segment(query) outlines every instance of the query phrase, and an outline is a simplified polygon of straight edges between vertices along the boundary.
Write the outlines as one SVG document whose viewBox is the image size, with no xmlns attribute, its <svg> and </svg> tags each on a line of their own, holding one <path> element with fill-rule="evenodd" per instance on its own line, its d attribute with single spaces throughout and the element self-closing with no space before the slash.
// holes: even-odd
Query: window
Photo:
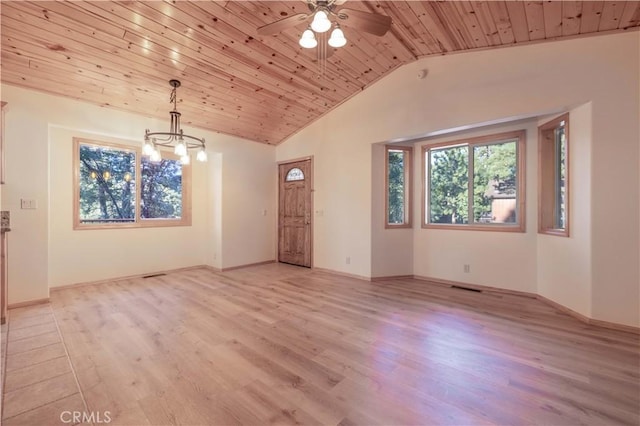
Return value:
<svg viewBox="0 0 640 426">
<path fill-rule="evenodd" d="M 423 228 L 487 230 L 525 232 L 525 211 L 524 207 L 525 195 L 525 130 L 462 140 L 423 147 L 424 184 Z"/>
<path fill-rule="evenodd" d="M 79 139 L 74 139 L 74 229 L 92 229 L 151 226 L 171 226 L 190 225 L 190 167 L 182 165 L 178 158 L 166 153 L 160 162 L 151 162 L 148 157 L 142 155 L 138 148 Z"/>
<path fill-rule="evenodd" d="M 539 184 L 538 229 L 539 233 L 569 237 L 569 130 L 569 115 L 565 114 L 539 127 Z"/>
<path fill-rule="evenodd" d="M 385 213 L 385 228 L 411 228 L 411 193 L 412 189 L 411 180 L 412 147 L 395 147 L 387 146 L 385 158 L 385 188 L 386 192 Z"/>
<path fill-rule="evenodd" d="M 293 168 L 288 171 L 288 172 L 286 176 L 285 181 L 289 182 L 290 181 L 299 181 L 304 180 L 304 175 L 303 171 L 299 168 Z"/>
</svg>

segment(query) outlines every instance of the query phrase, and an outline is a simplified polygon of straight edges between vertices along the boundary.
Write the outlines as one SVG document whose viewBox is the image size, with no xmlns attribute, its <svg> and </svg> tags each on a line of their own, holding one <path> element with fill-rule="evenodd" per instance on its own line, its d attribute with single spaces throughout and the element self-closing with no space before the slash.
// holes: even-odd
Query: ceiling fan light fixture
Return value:
<svg viewBox="0 0 640 426">
<path fill-rule="evenodd" d="M 314 32 L 310 29 L 306 29 L 303 33 L 299 41 L 299 44 L 304 48 L 313 48 L 317 46 L 317 41 L 315 38 Z"/>
<path fill-rule="evenodd" d="M 337 24 L 335 28 L 332 32 L 330 37 L 328 41 L 328 44 L 332 47 L 337 48 L 345 46 L 347 42 L 343 32 Z"/>
<path fill-rule="evenodd" d="M 311 24 L 311 29 L 318 33 L 322 33 L 328 31 L 332 26 L 331 22 L 328 18 L 327 13 L 323 10 L 318 10 L 315 14 L 313 20 Z"/>
</svg>

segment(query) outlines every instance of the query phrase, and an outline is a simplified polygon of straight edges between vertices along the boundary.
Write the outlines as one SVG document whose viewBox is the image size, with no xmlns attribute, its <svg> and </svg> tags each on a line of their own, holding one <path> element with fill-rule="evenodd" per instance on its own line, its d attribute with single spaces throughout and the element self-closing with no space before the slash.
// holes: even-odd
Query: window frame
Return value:
<svg viewBox="0 0 640 426">
<path fill-rule="evenodd" d="M 385 145 L 384 163 L 385 183 L 384 187 L 385 195 L 385 206 L 384 215 L 385 229 L 399 229 L 412 228 L 413 190 L 413 147 L 401 146 Z M 405 208 L 404 223 L 396 224 L 389 223 L 389 151 L 404 151 L 405 155 L 405 166 L 404 173 L 405 183 L 404 200 Z"/>
<path fill-rule="evenodd" d="M 570 121 L 569 113 L 565 113 L 543 124 L 538 127 L 538 233 L 555 236 L 570 237 L 570 137 L 569 133 Z M 564 228 L 556 227 L 556 213 L 559 208 L 556 189 L 559 183 L 555 176 L 556 168 L 559 163 L 556 139 L 545 138 L 544 132 L 553 132 L 554 137 L 557 129 L 564 123 L 565 140 L 564 147 L 565 168 L 564 187 Z M 546 190 L 549 179 L 552 183 L 554 190 L 550 191 Z M 544 213 L 549 210 L 553 210 L 552 221 L 548 219 L 549 215 Z"/>
<path fill-rule="evenodd" d="M 192 169 L 191 164 L 182 164 L 182 201 L 181 218 L 177 219 L 160 218 L 156 219 L 141 219 L 140 199 L 142 183 L 142 152 L 140 147 L 126 144 L 107 142 L 90 139 L 73 137 L 73 230 L 121 229 L 126 228 L 138 228 L 191 226 L 192 199 L 191 194 L 191 179 Z M 85 224 L 80 221 L 80 145 L 88 145 L 121 150 L 135 153 L 135 180 L 136 184 L 134 208 L 135 212 L 133 222 L 115 223 L 95 223 Z M 162 158 L 179 161 L 181 159 L 172 153 L 163 151 Z"/>
<path fill-rule="evenodd" d="M 482 136 L 467 138 L 432 144 L 422 145 L 422 187 L 421 228 L 426 229 L 441 229 L 475 231 L 512 232 L 522 233 L 526 232 L 526 129 Z M 468 168 L 468 177 L 469 217 L 473 217 L 473 180 L 474 176 L 473 161 L 473 147 L 503 143 L 515 139 L 516 143 L 516 149 L 517 209 L 517 222 L 513 224 L 495 223 L 479 224 L 481 223 L 453 224 L 432 223 L 428 221 L 429 217 L 427 204 L 429 187 L 427 180 L 427 153 L 434 149 L 441 149 L 447 147 L 468 146 L 470 157 Z"/>
</svg>

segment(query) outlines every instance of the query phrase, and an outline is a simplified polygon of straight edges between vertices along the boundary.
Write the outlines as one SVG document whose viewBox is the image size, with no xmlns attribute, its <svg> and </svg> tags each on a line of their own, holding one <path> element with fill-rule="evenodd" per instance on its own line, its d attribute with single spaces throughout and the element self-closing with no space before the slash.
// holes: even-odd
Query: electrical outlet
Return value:
<svg viewBox="0 0 640 426">
<path fill-rule="evenodd" d="M 351 259 L 348 255 L 348 257 L 346 257 L 346 264 L 350 264 L 351 263 Z"/>
<path fill-rule="evenodd" d="M 262 216 L 267 216 L 267 209 L 263 209 L 262 212 Z"/>
<path fill-rule="evenodd" d="M 463 269 L 465 274 L 466 273 L 470 273 L 470 265 L 468 264 L 464 264 Z"/>
</svg>

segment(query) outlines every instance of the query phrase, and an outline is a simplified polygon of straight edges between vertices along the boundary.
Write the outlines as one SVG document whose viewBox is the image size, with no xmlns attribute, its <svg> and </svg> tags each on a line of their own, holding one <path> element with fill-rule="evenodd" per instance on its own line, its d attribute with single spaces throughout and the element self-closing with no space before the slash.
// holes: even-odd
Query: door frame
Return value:
<svg viewBox="0 0 640 426">
<path fill-rule="evenodd" d="M 310 187 L 310 224 L 309 222 L 310 230 L 310 269 L 314 269 L 314 252 L 313 248 L 314 244 L 314 191 L 314 155 L 297 158 L 279 161 L 276 164 L 276 173 L 277 194 L 276 205 L 276 237 L 275 241 L 276 257 L 276 261 L 280 263 L 279 243 L 280 237 L 280 178 L 279 169 L 281 165 L 310 160 L 310 175 L 308 179 Z"/>
</svg>

